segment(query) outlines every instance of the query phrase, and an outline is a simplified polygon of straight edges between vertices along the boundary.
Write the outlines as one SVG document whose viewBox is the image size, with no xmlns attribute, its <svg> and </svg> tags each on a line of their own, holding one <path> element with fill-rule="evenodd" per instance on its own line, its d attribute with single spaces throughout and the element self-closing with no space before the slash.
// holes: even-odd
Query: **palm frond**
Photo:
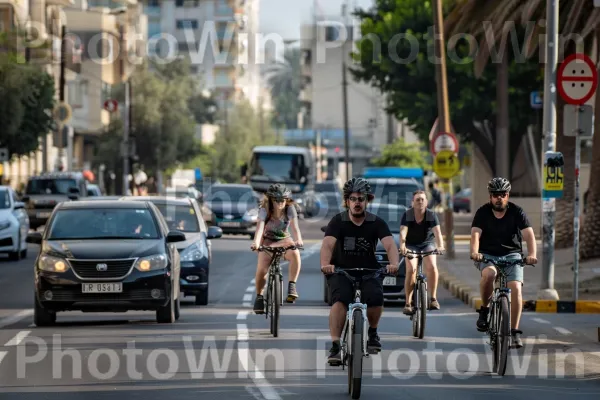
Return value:
<svg viewBox="0 0 600 400">
<path fill-rule="evenodd" d="M 568 11 L 568 16 L 567 20 L 564 25 L 562 31 L 563 34 L 575 32 L 583 9 L 584 3 L 589 0 L 573 0 L 572 6 L 569 12 Z"/>
</svg>

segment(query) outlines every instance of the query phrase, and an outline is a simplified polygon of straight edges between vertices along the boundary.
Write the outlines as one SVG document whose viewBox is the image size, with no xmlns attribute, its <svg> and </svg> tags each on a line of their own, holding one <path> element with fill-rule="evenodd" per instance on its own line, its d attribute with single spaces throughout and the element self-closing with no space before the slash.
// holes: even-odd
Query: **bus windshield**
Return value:
<svg viewBox="0 0 600 400">
<path fill-rule="evenodd" d="M 267 178 L 274 178 L 281 179 L 285 181 L 299 182 L 301 178 L 305 176 L 305 161 L 303 155 L 299 154 L 284 154 L 262 153 L 254 153 L 249 170 L 250 176 L 261 176 Z"/>
</svg>

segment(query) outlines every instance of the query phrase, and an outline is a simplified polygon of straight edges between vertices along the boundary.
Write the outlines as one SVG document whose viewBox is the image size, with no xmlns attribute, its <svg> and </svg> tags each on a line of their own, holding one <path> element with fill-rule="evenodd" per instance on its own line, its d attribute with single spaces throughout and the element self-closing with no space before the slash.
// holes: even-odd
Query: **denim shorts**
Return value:
<svg viewBox="0 0 600 400">
<path fill-rule="evenodd" d="M 406 248 L 409 250 L 416 252 L 427 252 L 432 251 L 437 249 L 436 245 L 433 243 L 429 242 L 425 242 L 417 245 L 406 244 Z"/>
<path fill-rule="evenodd" d="M 507 274 L 507 282 L 516 281 L 523 283 L 524 279 L 524 267 L 521 265 L 517 265 L 510 267 L 500 267 L 496 266 L 496 268 L 503 268 Z M 513 253 L 502 257 L 495 256 L 482 253 L 484 257 L 492 260 L 496 260 L 504 258 L 508 260 L 513 260 L 522 259 L 521 255 Z M 490 266 L 490 263 L 476 262 L 475 264 L 477 269 L 482 272 L 484 268 Z"/>
</svg>

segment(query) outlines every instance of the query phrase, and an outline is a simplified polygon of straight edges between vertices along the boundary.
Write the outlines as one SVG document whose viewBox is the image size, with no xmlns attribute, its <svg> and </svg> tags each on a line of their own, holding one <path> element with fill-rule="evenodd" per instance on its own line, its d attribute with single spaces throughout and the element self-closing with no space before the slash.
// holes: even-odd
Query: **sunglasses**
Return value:
<svg viewBox="0 0 600 400">
<path fill-rule="evenodd" d="M 366 199 L 366 197 L 359 196 L 361 197 L 350 196 L 349 199 L 350 201 L 355 202 L 361 202 L 361 203 L 365 201 Z"/>
<path fill-rule="evenodd" d="M 273 202 L 274 201 L 278 203 L 283 203 L 287 200 L 283 198 L 273 198 Z"/>
<path fill-rule="evenodd" d="M 493 192 L 491 193 L 492 197 L 497 198 L 506 198 L 508 194 L 509 193 L 503 192 Z"/>
</svg>

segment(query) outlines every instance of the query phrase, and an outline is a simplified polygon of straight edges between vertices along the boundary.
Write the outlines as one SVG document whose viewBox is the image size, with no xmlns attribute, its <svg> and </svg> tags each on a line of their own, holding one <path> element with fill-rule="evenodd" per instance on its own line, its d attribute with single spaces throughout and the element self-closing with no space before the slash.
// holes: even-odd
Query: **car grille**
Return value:
<svg viewBox="0 0 600 400">
<path fill-rule="evenodd" d="M 216 218 L 220 220 L 224 219 L 224 216 L 226 215 L 230 215 L 234 218 L 226 220 L 235 220 L 242 219 L 244 215 L 243 213 L 232 212 L 216 211 L 218 212 L 213 212 Z"/>
<path fill-rule="evenodd" d="M 95 279 L 118 278 L 122 278 L 126 276 L 130 270 L 135 260 L 136 259 L 108 260 L 92 260 L 70 259 L 68 260 L 76 274 L 83 279 Z M 107 268 L 106 271 L 98 271 L 97 266 L 100 264 L 106 264 Z"/>
<path fill-rule="evenodd" d="M 136 289 L 120 293 L 81 293 L 80 291 L 62 290 L 52 290 L 53 297 L 52 301 L 92 302 L 117 302 L 143 300 L 158 300 L 167 298 L 164 290 L 160 290 L 160 294 L 159 298 L 155 299 L 151 297 L 151 289 Z"/>
</svg>

